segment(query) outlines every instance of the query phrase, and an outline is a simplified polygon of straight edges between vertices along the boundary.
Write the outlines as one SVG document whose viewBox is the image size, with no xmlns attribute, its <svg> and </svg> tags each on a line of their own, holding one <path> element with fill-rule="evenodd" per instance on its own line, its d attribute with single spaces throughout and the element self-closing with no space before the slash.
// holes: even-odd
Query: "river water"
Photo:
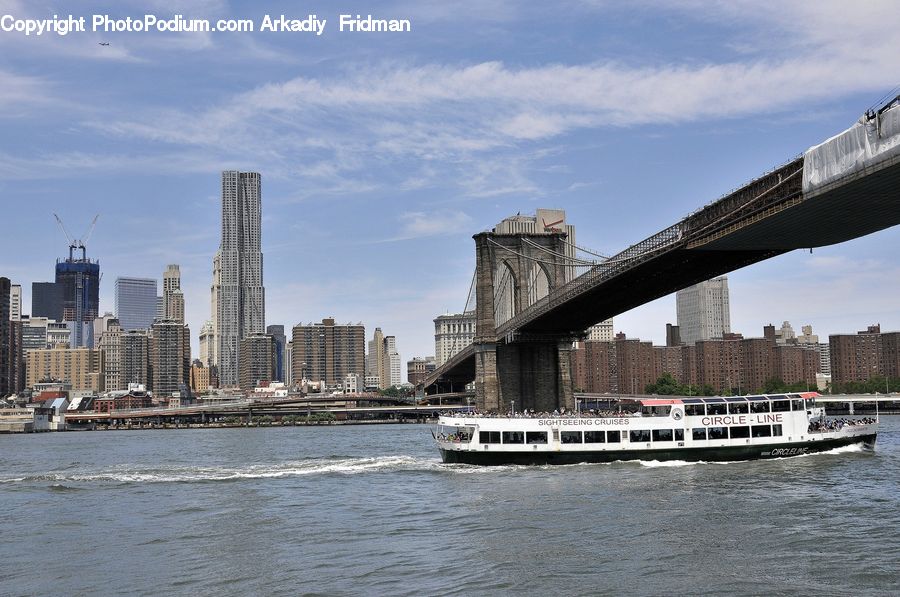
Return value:
<svg viewBox="0 0 900 597">
<path fill-rule="evenodd" d="M 771 461 L 704 464 L 634 462 L 592 465 L 482 468 L 441 464 L 427 426 L 405 425 L 64 433 L 0 436 L 0 595 L 111 594 L 156 595 L 327 594 L 458 595 L 507 593 L 585 595 L 886 595 L 900 592 L 900 417 L 884 417 L 875 453 L 854 449 Z"/>
</svg>

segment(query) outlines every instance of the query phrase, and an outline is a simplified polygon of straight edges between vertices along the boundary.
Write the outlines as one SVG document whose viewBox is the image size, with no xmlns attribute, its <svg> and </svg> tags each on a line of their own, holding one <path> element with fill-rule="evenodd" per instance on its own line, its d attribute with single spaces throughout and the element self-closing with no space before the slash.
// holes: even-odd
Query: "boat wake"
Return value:
<svg viewBox="0 0 900 597">
<path fill-rule="evenodd" d="M 197 466 L 145 467 L 130 465 L 123 465 L 96 470 L 54 472 L 37 475 L 0 478 L 0 483 L 34 483 L 47 484 L 51 487 L 68 487 L 71 483 L 94 484 L 169 483 L 220 482 L 259 479 L 273 479 L 319 475 L 351 475 L 367 473 L 406 471 L 440 471 L 446 467 L 437 459 L 427 459 L 400 455 L 363 458 L 321 458 L 270 464 L 258 464 L 234 467 L 224 466 L 209 467 Z"/>
</svg>

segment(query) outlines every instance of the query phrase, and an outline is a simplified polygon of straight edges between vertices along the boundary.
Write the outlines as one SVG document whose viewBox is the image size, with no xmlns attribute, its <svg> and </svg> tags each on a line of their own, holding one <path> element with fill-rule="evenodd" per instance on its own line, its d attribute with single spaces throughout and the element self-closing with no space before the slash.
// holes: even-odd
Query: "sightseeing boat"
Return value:
<svg viewBox="0 0 900 597">
<path fill-rule="evenodd" d="M 732 461 L 786 457 L 820 452 L 855 444 L 874 450 L 878 418 L 826 418 L 823 407 L 816 405 L 817 392 L 769 395 L 667 399 L 663 397 L 622 403 L 617 411 L 584 411 L 576 413 L 516 413 L 498 416 L 489 414 L 463 413 L 441 416 L 433 433 L 444 462 L 484 465 L 522 464 L 565 464 L 635 460 Z"/>
</svg>

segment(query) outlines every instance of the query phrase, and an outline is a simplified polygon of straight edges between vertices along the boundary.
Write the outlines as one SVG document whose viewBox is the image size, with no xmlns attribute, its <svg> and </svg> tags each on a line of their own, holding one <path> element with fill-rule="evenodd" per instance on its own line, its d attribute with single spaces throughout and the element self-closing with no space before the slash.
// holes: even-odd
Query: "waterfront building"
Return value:
<svg viewBox="0 0 900 597">
<path fill-rule="evenodd" d="M 122 277 L 117 277 L 115 283 L 115 314 L 123 331 L 128 331 L 142 329 L 149 329 L 153 322 L 157 317 L 157 280 L 148 278 Z"/>
<path fill-rule="evenodd" d="M 11 321 L 20 321 L 22 318 L 22 287 L 18 284 L 10 284 L 10 310 L 9 317 Z"/>
<path fill-rule="evenodd" d="M 730 312 L 727 276 L 723 276 L 685 288 L 676 293 L 677 320 L 681 342 L 692 346 L 696 341 L 723 338 L 730 332 Z"/>
<path fill-rule="evenodd" d="M 284 325 L 271 325 L 266 327 L 266 333 L 273 338 L 275 345 L 275 365 L 276 371 L 274 381 L 287 383 L 285 369 L 287 341 L 285 334 Z"/>
<path fill-rule="evenodd" d="M 58 286 L 55 282 L 34 282 L 32 285 L 32 296 L 31 317 L 44 317 L 57 321 L 62 321 L 63 317 L 62 296 L 62 287 Z"/>
<path fill-rule="evenodd" d="M 26 385 L 33 388 L 40 380 L 51 379 L 70 383 L 74 392 L 86 391 L 95 392 L 103 391 L 103 359 L 101 350 L 82 347 L 66 348 L 61 344 L 49 349 L 29 350 L 25 357 L 26 363 Z"/>
<path fill-rule="evenodd" d="M 247 336 L 265 333 L 265 294 L 263 282 L 263 256 L 261 250 L 261 179 L 259 173 L 251 172 L 225 171 L 222 175 L 222 203 L 221 244 L 217 254 L 219 283 L 215 300 L 217 315 L 215 321 L 218 346 L 217 351 L 220 384 L 224 386 L 237 386 L 240 367 L 239 341 Z"/>
<path fill-rule="evenodd" d="M 669 374 L 679 385 L 708 386 L 718 393 L 730 392 L 744 394 L 762 391 L 768 381 L 778 379 L 787 384 L 806 383 L 811 389 L 815 388 L 819 373 L 819 354 L 816 348 L 797 345 L 777 345 L 772 338 L 744 338 L 739 334 L 729 333 L 725 338 L 699 341 L 693 345 L 657 346 L 618 334 L 613 342 L 587 341 L 579 344 L 571 355 L 573 386 L 582 391 L 596 393 L 644 393 L 647 385 L 654 383 L 664 374 Z"/>
<path fill-rule="evenodd" d="M 140 384 L 131 384 L 128 389 L 108 392 L 94 400 L 94 410 L 98 413 L 107 413 L 113 410 L 118 410 L 148 408 L 153 406 L 151 397 L 147 391 L 146 387 Z"/>
<path fill-rule="evenodd" d="M 339 387 L 348 373 L 365 374 L 365 327 L 360 323 L 356 324 L 336 325 L 334 318 L 326 318 L 320 323 L 299 324 L 292 329 L 292 365 L 294 374 L 313 382 L 324 382 L 327 387 Z"/>
<path fill-rule="evenodd" d="M 150 330 L 131 330 L 123 333 L 121 339 L 121 382 L 127 387 L 133 384 L 137 384 L 149 387 L 152 381 L 150 362 Z"/>
<path fill-rule="evenodd" d="M 447 314 L 439 316 L 434 319 L 435 331 L 435 357 L 438 368 L 454 355 L 465 348 L 474 341 L 476 326 L 476 316 L 474 310 L 458 314 Z"/>
<path fill-rule="evenodd" d="M 151 327 L 150 348 L 150 358 L 152 374 L 152 389 L 155 397 L 162 397 L 171 396 L 189 386 L 191 361 L 190 354 L 190 334 L 189 327 L 173 319 L 162 319 L 154 322 Z"/>
<path fill-rule="evenodd" d="M 56 284 L 61 288 L 62 298 L 62 319 L 72 328 L 71 345 L 74 348 L 93 346 L 93 323 L 99 312 L 99 290 L 100 268 L 99 262 L 87 258 L 84 245 L 69 246 L 69 257 L 62 261 L 58 260 L 56 264 Z M 79 248 L 82 253 L 78 258 L 75 253 Z"/>
<path fill-rule="evenodd" d="M 876 324 L 854 334 L 837 334 L 829 336 L 832 381 L 836 385 L 852 382 L 863 382 L 875 377 L 894 379 L 900 378 L 900 332 L 881 332 L 880 324 Z"/>
<path fill-rule="evenodd" d="M 247 392 L 251 391 L 262 383 L 266 383 L 276 381 L 276 345 L 273 336 L 266 334 L 251 334 L 240 341 L 240 369 L 239 384 L 241 389 Z"/>
</svg>

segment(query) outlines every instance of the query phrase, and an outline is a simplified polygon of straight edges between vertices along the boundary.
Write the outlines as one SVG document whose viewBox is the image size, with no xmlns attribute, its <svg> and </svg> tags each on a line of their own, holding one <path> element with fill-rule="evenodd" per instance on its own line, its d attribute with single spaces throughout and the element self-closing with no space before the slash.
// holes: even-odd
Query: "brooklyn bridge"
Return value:
<svg viewBox="0 0 900 597">
<path fill-rule="evenodd" d="M 575 407 L 569 360 L 573 341 L 582 337 L 589 326 L 691 285 L 797 249 L 807 249 L 836 244 L 900 224 L 900 96 L 876 110 L 867 111 L 854 126 L 755 179 L 657 233 L 610 257 L 581 250 L 581 258 L 564 233 L 535 234 L 486 232 L 475 234 L 476 265 L 473 281 L 476 321 L 475 341 L 441 365 L 417 388 L 427 394 L 462 391 L 473 380 L 479 410 L 506 410 L 513 400 L 518 407 L 545 411 Z"/>
</svg>

